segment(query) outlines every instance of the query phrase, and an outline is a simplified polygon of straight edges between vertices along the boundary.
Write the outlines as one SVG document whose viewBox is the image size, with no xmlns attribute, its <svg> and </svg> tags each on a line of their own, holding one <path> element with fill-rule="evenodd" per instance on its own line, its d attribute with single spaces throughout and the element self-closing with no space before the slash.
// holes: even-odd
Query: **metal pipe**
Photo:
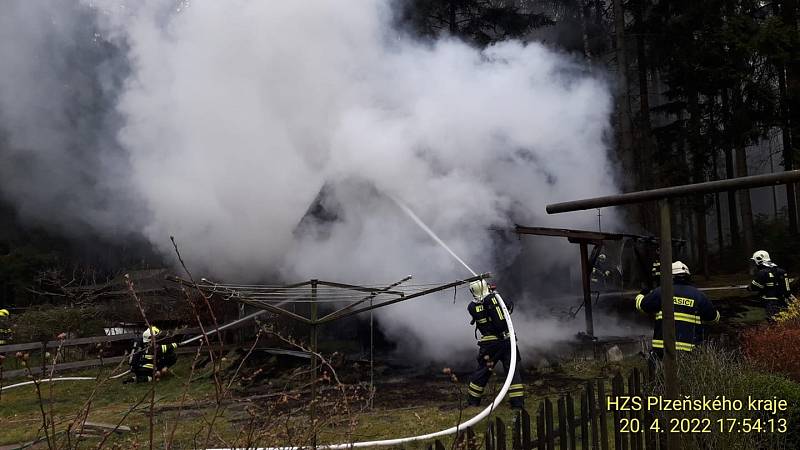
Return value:
<svg viewBox="0 0 800 450">
<path fill-rule="evenodd" d="M 704 194 L 717 192 L 791 183 L 800 181 L 800 170 L 795 170 L 771 174 L 743 177 L 663 188 L 580 200 L 558 203 L 547 205 L 546 210 L 548 214 L 553 214 L 636 203 L 697 194 Z"/>
<path fill-rule="evenodd" d="M 315 321 L 319 324 L 341 319 L 354 315 L 381 307 L 419 297 L 474 281 L 491 277 L 490 273 L 485 273 L 476 276 L 454 282 L 418 292 L 407 296 L 383 302 L 370 306 L 365 307 L 334 317 Z"/>
</svg>

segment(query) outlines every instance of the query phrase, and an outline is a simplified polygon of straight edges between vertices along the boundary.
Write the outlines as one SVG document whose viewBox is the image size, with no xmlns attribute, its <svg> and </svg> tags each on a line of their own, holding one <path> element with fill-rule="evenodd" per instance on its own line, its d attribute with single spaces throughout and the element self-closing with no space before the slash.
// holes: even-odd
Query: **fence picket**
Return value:
<svg viewBox="0 0 800 450">
<path fill-rule="evenodd" d="M 500 417 L 497 417 L 495 423 L 495 435 L 496 439 L 495 450 L 506 450 L 506 426 Z"/>
<path fill-rule="evenodd" d="M 580 419 L 581 437 L 581 448 L 588 450 L 589 448 L 589 432 L 588 427 L 589 419 L 588 404 L 587 395 L 585 391 L 581 395 L 581 415 Z"/>
<path fill-rule="evenodd" d="M 484 437 L 485 445 L 485 450 L 495 450 L 495 441 L 494 422 L 489 421 L 486 432 L 485 439 Z"/>
<path fill-rule="evenodd" d="M 544 407 L 544 402 L 540 403 L 539 411 L 537 415 L 537 434 L 536 438 L 537 446 L 539 450 L 546 450 L 545 420 Z"/>
<path fill-rule="evenodd" d="M 600 444 L 602 450 L 609 450 L 607 422 L 607 400 L 605 392 L 605 379 L 598 379 L 597 384 L 599 420 Z"/>
<path fill-rule="evenodd" d="M 521 413 L 522 432 L 521 437 L 523 450 L 531 450 L 531 418 L 527 410 L 523 409 Z"/>
<path fill-rule="evenodd" d="M 547 398 L 545 398 L 545 430 L 547 445 L 547 450 L 555 450 L 555 435 L 553 423 L 553 409 L 552 402 Z"/>
<path fill-rule="evenodd" d="M 587 381 L 586 387 L 589 416 L 590 422 L 591 444 L 592 450 L 599 450 L 599 442 L 597 418 L 596 397 L 594 389 L 594 385 L 592 381 Z"/>
<path fill-rule="evenodd" d="M 577 445 L 575 427 L 575 421 L 574 404 L 572 396 L 568 393 L 566 397 L 567 416 L 568 428 L 568 443 L 565 447 L 568 449 L 577 450 Z"/>
<path fill-rule="evenodd" d="M 559 437 L 560 441 L 559 445 L 560 449 L 568 449 L 568 440 L 567 435 L 568 425 L 566 419 L 566 403 L 565 398 L 562 394 L 558 400 L 557 411 L 558 415 L 559 433 Z"/>
<path fill-rule="evenodd" d="M 613 420 L 614 446 L 615 450 L 621 450 L 622 446 L 622 436 L 620 430 L 620 422 L 621 416 L 617 405 L 613 410 L 612 414 Z M 621 376 L 618 372 L 612 379 L 612 397 L 618 401 L 622 393 L 620 392 Z"/>
<path fill-rule="evenodd" d="M 521 439 L 521 421 L 522 419 L 521 410 L 514 415 L 514 420 L 512 430 L 512 450 L 522 450 Z"/>
</svg>

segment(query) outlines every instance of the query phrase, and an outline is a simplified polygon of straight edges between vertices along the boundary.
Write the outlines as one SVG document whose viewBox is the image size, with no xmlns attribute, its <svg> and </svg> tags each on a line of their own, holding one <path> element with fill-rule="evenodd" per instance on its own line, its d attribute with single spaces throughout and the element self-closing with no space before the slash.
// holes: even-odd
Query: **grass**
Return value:
<svg viewBox="0 0 800 450">
<path fill-rule="evenodd" d="M 353 416 L 355 420 L 351 435 L 344 430 L 348 428 L 341 420 L 321 429 L 318 438 L 318 443 L 331 443 L 396 438 L 433 432 L 454 426 L 459 420 L 458 399 L 466 390 L 458 391 L 458 385 L 436 380 L 414 386 L 409 397 L 400 404 L 387 404 Z M 20 444 L 43 437 L 41 430 L 42 420 L 34 386 L 27 386 L 3 392 L 0 401 L 0 422 L 4 425 L 0 436 L 0 445 Z M 176 431 L 175 442 L 177 448 L 193 448 L 202 446 L 205 438 L 205 424 L 213 413 L 214 387 L 207 375 L 197 374 L 189 387 L 187 401 Z M 190 371 L 190 358 L 182 357 L 173 369 L 174 375 L 157 383 L 155 397 L 154 440 L 161 448 L 175 422 L 186 379 Z M 120 380 L 110 380 L 98 393 L 92 404 L 87 421 L 117 424 L 128 410 L 150 391 L 150 384 L 122 384 Z M 94 388 L 96 382 L 88 381 L 52 383 L 52 406 L 58 429 L 63 431 L 81 409 Z M 246 402 L 228 403 L 217 423 L 211 441 L 211 445 L 228 445 L 236 441 L 247 422 Z M 146 447 L 149 437 L 149 397 L 122 422 L 133 431 L 112 438 L 109 442 L 120 448 Z M 561 365 L 555 372 L 557 376 L 574 380 L 569 389 L 577 388 L 581 380 L 602 376 L 607 369 L 597 362 L 584 361 Z M 544 396 L 553 397 L 554 392 L 548 386 L 537 386 L 532 376 L 527 383 L 526 406 L 533 416 Z M 306 411 L 299 411 L 293 416 L 282 417 L 279 424 L 289 431 L 294 427 L 301 427 L 308 421 Z M 501 417 L 509 427 L 513 422 L 513 414 L 506 400 L 491 417 Z M 46 410 L 50 409 L 50 384 L 43 384 L 42 389 Z M 462 410 L 461 422 L 478 413 L 477 407 Z M 95 376 L 96 371 L 86 371 L 60 374 L 60 376 Z M 485 421 L 473 428 L 480 441 L 486 425 Z M 390 386 L 378 386 L 377 397 L 379 401 L 383 392 L 388 396 Z M 81 448 L 95 448 L 98 441 L 90 437 Z M 435 400 L 429 390 L 448 391 L 444 402 L 441 393 Z M 427 446 L 430 441 L 406 446 L 413 448 Z M 487 394 L 498 388 L 489 383 Z M 286 444 L 290 442 L 264 442 L 269 445 Z M 503 380 L 496 376 L 491 383 L 498 383 Z"/>
</svg>

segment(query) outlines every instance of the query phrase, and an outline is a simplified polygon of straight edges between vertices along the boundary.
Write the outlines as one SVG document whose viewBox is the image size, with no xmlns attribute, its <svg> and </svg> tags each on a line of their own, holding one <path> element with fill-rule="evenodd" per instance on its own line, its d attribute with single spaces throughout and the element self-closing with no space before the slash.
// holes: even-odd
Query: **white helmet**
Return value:
<svg viewBox="0 0 800 450">
<path fill-rule="evenodd" d="M 671 271 L 673 276 L 689 276 L 690 272 L 687 265 L 680 261 L 674 261 L 671 266 Z"/>
<path fill-rule="evenodd" d="M 160 333 L 161 332 L 159 328 L 154 326 L 151 326 L 143 332 L 142 337 L 142 339 L 144 343 L 149 343 L 152 337 L 157 337 Z"/>
<path fill-rule="evenodd" d="M 605 254 L 604 253 L 600 253 L 597 258 L 600 262 L 604 262 L 606 259 L 607 258 Z"/>
<path fill-rule="evenodd" d="M 767 251 L 762 250 L 758 250 L 752 255 L 751 260 L 755 262 L 758 265 L 771 262 L 770 256 L 769 255 Z"/>
<path fill-rule="evenodd" d="M 475 302 L 480 302 L 485 296 L 489 295 L 489 286 L 485 280 L 481 279 L 482 280 L 477 280 L 470 283 L 469 288 Z"/>
</svg>

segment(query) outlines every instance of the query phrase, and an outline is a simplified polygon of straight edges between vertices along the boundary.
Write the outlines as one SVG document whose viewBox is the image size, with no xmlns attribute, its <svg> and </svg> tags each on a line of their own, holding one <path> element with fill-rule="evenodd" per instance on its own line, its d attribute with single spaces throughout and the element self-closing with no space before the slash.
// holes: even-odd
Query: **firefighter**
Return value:
<svg viewBox="0 0 800 450">
<path fill-rule="evenodd" d="M 10 344 L 12 336 L 12 331 L 10 321 L 10 313 L 8 309 L 2 308 L 4 309 L 0 309 L 0 345 Z"/>
<path fill-rule="evenodd" d="M 689 268 L 683 262 L 677 261 L 671 265 L 674 293 L 673 297 L 676 344 L 676 350 L 688 352 L 704 340 L 703 322 L 710 323 L 719 322 L 720 314 L 704 294 L 691 284 Z M 663 356 L 664 343 L 662 331 L 661 286 L 645 295 L 642 291 L 635 299 L 635 306 L 638 311 L 655 316 L 655 320 L 651 354 L 659 361 Z"/>
<path fill-rule="evenodd" d="M 142 337 L 141 345 L 137 342 L 131 355 L 130 362 L 132 377 L 124 382 L 148 382 L 152 381 L 154 376 L 162 376 L 166 374 L 169 368 L 178 360 L 175 351 L 178 347 L 178 343 L 172 343 L 158 342 L 161 332 L 159 328 L 152 326 L 143 332 Z"/>
<path fill-rule="evenodd" d="M 792 295 L 790 289 L 789 280 L 785 271 L 772 262 L 768 253 L 763 250 L 758 250 L 752 255 L 751 260 L 755 263 L 757 271 L 748 289 L 759 293 L 766 311 L 768 319 L 774 320 L 774 316 L 786 308 L 789 299 Z"/>
<path fill-rule="evenodd" d="M 592 269 L 590 280 L 596 288 L 601 286 L 604 287 L 611 281 L 612 272 L 608 266 L 607 257 L 604 253 L 600 253 L 597 257 L 594 265 Z"/>
<path fill-rule="evenodd" d="M 479 349 L 477 360 L 477 368 L 471 375 L 468 390 L 467 404 L 471 406 L 479 406 L 486 385 L 496 364 L 502 363 L 506 372 L 509 368 L 511 349 L 508 328 L 505 316 L 498 302 L 499 295 L 483 279 L 470 283 L 469 287 L 474 300 L 468 305 L 468 311 L 472 319 L 471 324 L 475 324 L 476 328 L 475 335 L 480 331 L 481 337 L 478 343 Z M 512 383 L 508 391 L 511 407 L 517 409 L 522 409 L 524 402 L 524 387 L 521 380 L 519 363 L 521 359 L 517 349 L 517 367 L 512 378 Z M 507 303 L 509 313 L 513 312 L 513 303 Z"/>
</svg>

